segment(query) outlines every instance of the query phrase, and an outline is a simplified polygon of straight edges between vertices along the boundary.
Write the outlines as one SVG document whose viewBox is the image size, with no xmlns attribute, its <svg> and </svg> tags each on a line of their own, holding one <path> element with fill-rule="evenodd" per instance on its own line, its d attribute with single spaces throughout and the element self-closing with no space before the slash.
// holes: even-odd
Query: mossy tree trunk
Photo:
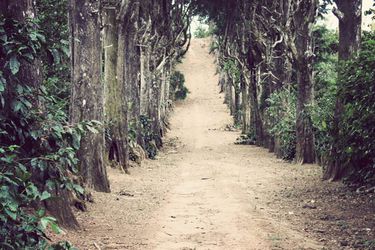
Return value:
<svg viewBox="0 0 375 250">
<path fill-rule="evenodd" d="M 71 45 L 71 52 L 72 86 L 71 95 L 70 118 L 72 123 L 94 120 L 104 123 L 104 89 L 101 80 L 101 52 L 100 29 L 100 18 L 101 10 L 100 1 L 94 1 L 86 0 L 78 1 L 70 0 L 70 19 Z M 104 130 L 100 130 L 99 134 L 89 132 L 82 138 L 81 145 L 78 155 L 81 175 L 84 181 L 87 186 L 101 192 L 110 192 L 109 183 L 103 157 L 104 149 Z"/>
<path fill-rule="evenodd" d="M 118 41 L 119 37 L 118 35 L 117 14 L 116 8 L 108 6 L 104 10 L 103 16 L 104 22 L 104 74 L 105 96 L 104 100 L 105 104 L 105 119 L 108 127 L 107 138 L 106 157 L 113 166 L 113 163 L 120 165 L 122 169 L 127 169 L 127 161 L 124 153 L 126 145 L 122 144 L 125 139 L 121 132 L 121 123 L 120 125 L 121 117 L 125 114 L 120 112 L 121 105 L 120 101 L 121 97 L 120 95 L 121 87 L 117 78 Z"/>
</svg>

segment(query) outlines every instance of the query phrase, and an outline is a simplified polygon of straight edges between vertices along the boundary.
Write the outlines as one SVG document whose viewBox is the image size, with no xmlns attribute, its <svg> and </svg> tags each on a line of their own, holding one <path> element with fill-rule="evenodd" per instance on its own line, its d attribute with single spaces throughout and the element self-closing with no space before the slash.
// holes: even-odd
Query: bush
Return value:
<svg viewBox="0 0 375 250">
<path fill-rule="evenodd" d="M 297 102 L 296 91 L 292 89 L 283 89 L 273 93 L 271 95 L 267 100 L 268 106 L 265 113 L 267 126 L 269 129 L 269 133 L 276 138 L 279 143 L 279 150 L 281 154 L 282 159 L 290 161 L 294 159 L 296 152 L 296 104 Z"/>
<path fill-rule="evenodd" d="M 80 140 L 86 128 L 96 133 L 93 123 L 83 123 L 73 127 L 67 123 L 68 118 L 61 105 L 45 86 L 34 86 L 34 84 L 19 76 L 23 66 L 28 62 L 32 62 L 42 51 L 45 41 L 45 35 L 38 29 L 37 23 L 29 22 L 21 23 L 14 20 L 3 18 L 0 24 L 0 58 L 4 65 L 0 70 L 0 229 L 0 249 L 46 249 L 48 245 L 48 239 L 44 232 L 48 225 L 57 234 L 60 230 L 55 219 L 47 216 L 42 203 L 52 197 L 52 191 L 59 189 L 69 189 L 82 195 L 84 191 L 73 179 L 74 174 L 78 172 L 76 152 L 80 145 Z M 69 243 L 61 243 L 59 249 L 70 248 Z"/>
<path fill-rule="evenodd" d="M 344 110 L 340 127 L 341 131 L 339 141 L 341 152 L 339 152 L 341 161 L 344 165 L 346 169 L 350 170 L 348 181 L 358 183 L 367 183 L 375 186 L 375 145 L 374 141 L 375 135 L 375 63 L 375 32 L 365 34 L 363 41 L 362 48 L 357 58 L 347 63 L 344 67 L 343 73 L 340 79 L 342 85 L 339 90 L 339 94 L 343 100 L 344 106 Z"/>
<path fill-rule="evenodd" d="M 155 135 L 153 134 L 152 123 L 151 119 L 143 115 L 141 115 L 140 119 L 142 131 L 141 131 L 143 139 L 144 139 L 145 147 L 145 149 L 147 153 L 148 158 L 153 159 L 155 159 L 155 157 L 157 154 L 157 149 L 158 151 L 155 141 Z"/>
<path fill-rule="evenodd" d="M 315 142 L 315 146 L 318 162 L 322 165 L 326 165 L 329 157 L 330 150 L 332 143 L 332 138 L 330 134 L 330 130 L 333 126 L 333 119 L 336 101 L 337 85 L 337 55 L 329 55 L 323 61 L 319 62 L 314 66 L 317 73 L 316 75 L 315 92 L 315 99 L 313 104 L 309 108 L 310 113 L 314 130 Z"/>
<path fill-rule="evenodd" d="M 210 36 L 211 34 L 210 30 L 209 29 L 204 27 L 205 26 L 199 25 L 201 26 L 198 26 L 194 33 L 194 37 L 199 38 L 206 38 Z"/>
<path fill-rule="evenodd" d="M 311 118 L 314 131 L 316 155 L 318 163 L 322 165 L 327 165 L 332 143 L 332 137 L 329 129 L 333 127 L 333 119 L 336 100 L 337 88 L 338 43 L 338 36 L 336 32 L 329 30 L 325 27 L 321 26 L 316 26 L 313 33 L 315 44 L 315 58 L 314 69 L 315 73 L 314 96 L 314 102 L 309 107 L 309 111 Z"/>
</svg>

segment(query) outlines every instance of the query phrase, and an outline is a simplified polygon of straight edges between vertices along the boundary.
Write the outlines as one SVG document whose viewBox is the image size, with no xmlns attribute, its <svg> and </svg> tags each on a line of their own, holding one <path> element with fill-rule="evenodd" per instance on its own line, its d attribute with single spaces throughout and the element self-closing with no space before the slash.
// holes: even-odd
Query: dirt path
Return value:
<svg viewBox="0 0 375 250">
<path fill-rule="evenodd" d="M 225 131 L 226 126 L 232 122 L 222 97 L 218 92 L 217 80 L 213 58 L 208 54 L 207 41 L 201 40 L 194 40 L 185 60 L 179 68 L 185 75 L 187 86 L 191 92 L 186 101 L 177 105 L 171 119 L 171 129 L 166 139 L 167 145 L 156 161 L 146 161 L 141 167 L 132 169 L 130 175 L 123 175 L 113 169 L 109 173 L 113 192 L 109 194 L 94 193 L 96 202 L 89 207 L 89 213 L 81 213 L 78 217 L 83 229 L 78 232 L 69 232 L 68 237 L 81 249 L 158 249 L 162 250 L 177 249 L 240 249 L 322 249 L 322 243 L 313 240 L 295 223 L 290 223 L 289 219 L 296 216 L 297 211 L 290 211 L 287 203 L 284 207 L 279 194 L 295 188 L 284 182 L 288 177 L 300 180 L 299 184 L 304 183 L 298 167 L 279 161 L 265 150 L 255 147 L 234 145 L 238 132 Z M 306 166 L 304 171 L 310 176 L 318 175 L 317 166 Z"/>
<path fill-rule="evenodd" d="M 158 229 L 150 232 L 149 243 L 150 249 L 269 249 L 280 244 L 279 238 L 291 239 L 285 242 L 290 248 L 317 247 L 311 242 L 305 241 L 303 236 L 291 230 L 280 222 L 269 220 L 257 200 L 257 189 L 271 181 L 274 174 L 269 166 L 275 164 L 275 160 L 257 149 L 244 146 L 237 146 L 233 143 L 238 136 L 235 132 L 225 131 L 225 127 L 232 122 L 222 98 L 218 93 L 218 80 L 215 74 L 215 68 L 212 57 L 208 54 L 207 42 L 201 40 L 193 42 L 190 52 L 180 69 L 185 74 L 187 87 L 191 92 L 187 101 L 176 109 L 172 121 L 172 129 L 169 136 L 176 137 L 185 145 L 176 156 L 176 165 L 179 169 L 177 185 L 172 188 L 166 203 L 154 219 Z"/>
</svg>

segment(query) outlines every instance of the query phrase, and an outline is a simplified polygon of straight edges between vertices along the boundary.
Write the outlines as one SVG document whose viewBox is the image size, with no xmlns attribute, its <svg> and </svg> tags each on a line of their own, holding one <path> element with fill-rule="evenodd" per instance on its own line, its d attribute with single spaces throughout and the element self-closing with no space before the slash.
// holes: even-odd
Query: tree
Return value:
<svg viewBox="0 0 375 250">
<path fill-rule="evenodd" d="M 100 19 L 101 9 L 100 2 L 87 0 L 83 1 L 78 1 L 70 0 L 71 60 L 72 84 L 70 114 L 70 119 L 73 124 L 87 120 L 95 120 L 102 123 L 104 122 L 103 109 L 103 86 L 101 82 L 101 53 L 100 30 Z M 103 158 L 104 146 L 104 132 L 102 129 L 96 133 L 89 132 L 82 138 L 81 145 L 78 155 L 80 162 L 80 172 L 83 179 L 87 186 L 98 191 L 106 192 L 110 192 L 109 183 Z"/>
<path fill-rule="evenodd" d="M 317 12 L 318 4 L 318 0 L 310 0 L 308 1 L 292 1 L 291 9 L 293 28 L 290 38 L 289 45 L 293 56 L 293 60 L 297 73 L 297 87 L 298 91 L 297 98 L 296 144 L 296 161 L 299 163 L 313 163 L 315 160 L 314 137 L 311 119 L 307 107 L 312 102 L 313 74 L 313 70 L 312 65 L 313 61 L 312 32 Z"/>
<path fill-rule="evenodd" d="M 362 10 L 362 0 L 344 1 L 346 0 L 335 0 L 337 7 L 333 11 L 336 16 L 339 20 L 339 65 L 340 63 L 338 82 L 338 89 L 340 90 L 342 82 L 346 80 L 342 78 L 342 73 L 341 71 L 345 62 L 355 56 L 359 50 L 361 42 L 361 32 Z M 332 131 L 333 142 L 331 151 L 330 160 L 324 172 L 324 179 L 337 180 L 341 179 L 346 173 L 339 155 L 343 153 L 343 149 L 339 142 L 341 134 L 340 124 L 341 122 L 341 118 L 344 108 L 343 102 L 339 94 L 336 99 L 336 104 L 334 116 L 334 123 Z"/>
</svg>

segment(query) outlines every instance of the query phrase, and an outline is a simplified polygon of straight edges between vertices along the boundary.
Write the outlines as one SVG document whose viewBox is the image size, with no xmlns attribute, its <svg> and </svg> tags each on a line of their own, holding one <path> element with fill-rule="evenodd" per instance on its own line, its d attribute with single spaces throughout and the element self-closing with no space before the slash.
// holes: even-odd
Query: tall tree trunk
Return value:
<svg viewBox="0 0 375 250">
<path fill-rule="evenodd" d="M 71 123 L 78 123 L 83 121 L 96 120 L 100 122 L 104 122 L 103 101 L 103 86 L 101 82 L 101 53 L 100 30 L 100 16 L 101 10 L 100 1 L 96 1 L 84 0 L 80 1 L 70 0 L 70 20 L 72 68 L 72 91 L 70 113 Z M 87 186 L 101 192 L 110 192 L 109 183 L 103 158 L 104 146 L 104 130 L 97 133 L 88 133 L 82 138 L 80 150 L 78 152 L 78 157 L 80 161 L 80 171 L 84 181 Z"/>
<path fill-rule="evenodd" d="M 263 124 L 261 119 L 258 100 L 258 96 L 257 83 L 258 82 L 257 75 L 257 71 L 254 67 L 251 71 L 250 76 L 249 93 L 250 107 L 251 113 L 250 120 L 251 128 L 253 131 L 255 135 L 256 143 L 258 146 L 262 146 L 264 137 L 263 132 Z"/>
<path fill-rule="evenodd" d="M 141 145 L 143 144 L 142 141 L 140 117 L 141 113 L 140 94 L 140 79 L 139 75 L 141 67 L 140 50 L 138 44 L 137 35 L 138 29 L 139 7 L 139 1 L 133 0 L 129 2 L 127 14 L 124 18 L 123 29 L 123 35 L 126 38 L 125 43 L 124 73 L 127 99 L 128 107 L 128 123 L 131 129 L 134 130 L 135 136 L 135 142 Z"/>
<path fill-rule="evenodd" d="M 157 147 L 160 148 L 163 146 L 162 139 L 163 134 L 162 129 L 160 117 L 160 108 L 159 110 L 161 99 L 161 88 L 162 82 L 160 73 L 156 72 L 153 72 L 152 77 L 152 84 L 150 92 L 150 98 L 151 96 L 150 105 L 150 116 L 152 123 L 152 127 L 154 135 L 155 142 Z"/>
<path fill-rule="evenodd" d="M 127 163 L 124 152 L 126 144 L 124 146 L 121 142 L 127 138 L 122 138 L 120 121 L 123 114 L 120 111 L 121 102 L 120 97 L 121 86 L 119 86 L 117 78 L 118 37 L 118 29 L 116 17 L 117 13 L 115 8 L 109 7 L 105 9 L 103 16 L 104 22 L 104 83 L 105 95 L 104 99 L 105 105 L 105 118 L 108 125 L 109 134 L 107 150 L 107 156 L 109 161 L 117 163 L 124 169 L 126 169 Z"/>
<path fill-rule="evenodd" d="M 151 50 L 150 46 L 146 46 L 148 47 L 141 47 L 141 57 L 140 55 L 141 70 L 140 74 L 141 76 L 141 87 L 140 96 L 141 104 L 140 102 L 141 110 L 141 114 L 145 116 L 149 116 L 150 96 L 151 82 L 150 61 Z"/>
<path fill-rule="evenodd" d="M 297 2 L 293 17 L 295 37 L 294 46 L 294 61 L 297 73 L 297 84 L 298 88 L 297 99 L 297 110 L 296 133 L 296 162 L 303 164 L 306 163 L 313 163 L 315 159 L 314 135 L 313 132 L 311 119 L 307 109 L 307 107 L 311 102 L 312 95 L 313 77 L 312 63 L 313 59 L 312 42 L 312 29 L 316 16 L 318 4 L 318 0 L 311 0 Z"/>
<path fill-rule="evenodd" d="M 249 101 L 248 88 L 247 83 L 245 79 L 245 77 L 242 73 L 241 78 L 241 97 L 242 101 L 241 105 L 242 115 L 242 133 L 244 134 L 248 134 L 249 132 L 249 120 L 248 122 L 249 116 Z"/>
<path fill-rule="evenodd" d="M 241 89 L 237 86 L 235 86 L 234 89 L 234 124 L 236 125 L 240 124 L 241 118 L 241 97 L 240 99 L 241 93 Z M 233 83 L 237 85 L 239 83 Z"/>
<path fill-rule="evenodd" d="M 343 64 L 347 60 L 356 55 L 360 47 L 361 41 L 361 32 L 362 10 L 362 0 L 344 1 L 346 0 L 335 0 L 338 8 L 333 10 L 339 21 L 339 63 Z M 339 140 L 341 135 L 340 127 L 341 117 L 344 110 L 344 105 L 341 97 L 337 95 L 332 133 L 333 142 L 330 154 L 330 159 L 324 173 L 323 179 L 340 180 L 345 174 L 345 170 L 340 161 L 340 154 L 342 151 L 342 145 L 339 144 Z M 343 67 L 339 67 L 338 84 L 338 89 L 340 89 L 341 82 L 346 79 L 342 79 L 340 70 Z"/>
</svg>

